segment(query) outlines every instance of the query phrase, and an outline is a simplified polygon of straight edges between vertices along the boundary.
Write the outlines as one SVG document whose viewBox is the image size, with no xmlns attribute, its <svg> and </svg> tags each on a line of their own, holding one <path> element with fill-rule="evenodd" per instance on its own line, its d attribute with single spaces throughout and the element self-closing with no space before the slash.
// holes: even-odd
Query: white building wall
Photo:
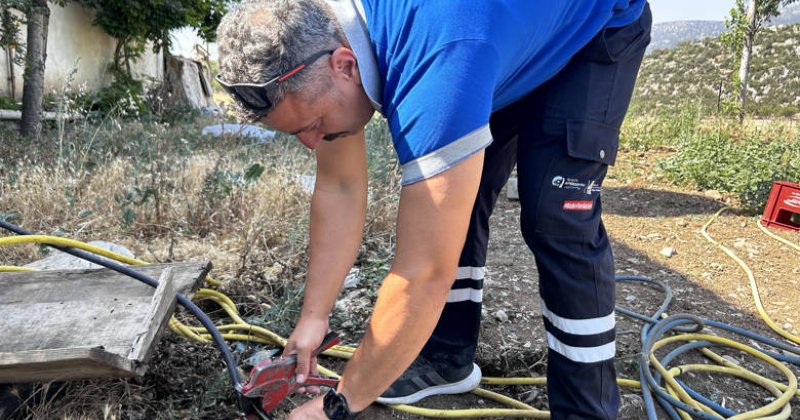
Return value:
<svg viewBox="0 0 800 420">
<path fill-rule="evenodd" d="M 60 91 L 65 87 L 69 74 L 75 70 L 70 87 L 73 91 L 82 86 L 91 91 L 95 91 L 111 82 L 111 76 L 107 70 L 113 59 L 116 40 L 106 34 L 99 28 L 92 25 L 94 13 L 74 2 L 70 2 L 64 7 L 50 4 L 50 14 L 47 47 L 47 56 L 45 72 L 45 92 Z M 146 75 L 160 81 L 163 77 L 163 57 L 161 53 L 155 55 L 151 49 L 147 49 L 141 59 L 131 67 L 138 76 Z M 0 95 L 11 96 L 9 78 L 8 57 L 6 51 L 0 51 Z M 15 88 L 14 97 L 20 100 L 22 95 L 23 77 L 23 67 L 15 66 L 14 70 Z M 26 36 L 26 27 L 21 27 L 20 37 L 24 40 Z"/>
</svg>

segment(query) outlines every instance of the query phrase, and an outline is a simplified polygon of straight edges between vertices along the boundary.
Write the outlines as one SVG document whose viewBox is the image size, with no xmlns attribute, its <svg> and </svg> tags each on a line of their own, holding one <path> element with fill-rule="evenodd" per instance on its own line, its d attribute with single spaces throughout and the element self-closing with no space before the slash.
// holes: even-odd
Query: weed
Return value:
<svg viewBox="0 0 800 420">
<path fill-rule="evenodd" d="M 701 127 L 703 114 L 699 104 L 688 102 L 678 108 L 677 112 L 671 109 L 645 113 L 633 114 L 624 121 L 620 138 L 620 147 L 627 150 L 644 151 L 666 148 L 672 149 L 685 139 L 694 136 Z"/>
<path fill-rule="evenodd" d="M 732 193 L 738 196 L 742 208 L 752 212 L 762 211 L 773 181 L 784 180 L 797 181 L 800 177 L 800 142 L 791 139 L 793 134 L 779 127 L 753 128 L 722 121 L 710 130 L 700 131 L 695 135 L 686 137 L 679 143 L 677 152 L 660 163 L 660 168 L 669 179 L 680 185 L 687 185 L 703 189 Z"/>
</svg>

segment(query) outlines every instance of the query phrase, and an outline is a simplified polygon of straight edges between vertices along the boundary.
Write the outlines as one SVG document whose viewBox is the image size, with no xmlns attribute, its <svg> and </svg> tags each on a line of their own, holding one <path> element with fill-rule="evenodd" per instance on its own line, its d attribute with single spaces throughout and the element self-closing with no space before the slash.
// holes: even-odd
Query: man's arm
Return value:
<svg viewBox="0 0 800 420">
<path fill-rule="evenodd" d="M 459 258 L 466 236 L 471 212 L 480 181 L 484 152 L 481 151 L 452 168 L 435 176 L 402 188 L 398 217 L 396 258 L 391 270 L 383 282 L 369 327 L 361 344 L 344 371 L 339 387 L 353 411 L 361 411 L 371 403 L 409 366 L 431 334 L 438 320 L 455 277 Z"/>
<path fill-rule="evenodd" d="M 321 342 L 327 331 L 330 312 L 341 289 L 343 280 L 352 266 L 358 251 L 363 232 L 366 208 L 367 182 L 366 155 L 363 130 L 352 136 L 344 137 L 332 142 L 321 142 L 317 148 L 317 175 L 311 206 L 310 235 L 310 259 L 303 305 L 300 318 L 286 348 L 287 354 L 298 352 L 298 375 L 308 376 L 310 354 Z"/>
</svg>

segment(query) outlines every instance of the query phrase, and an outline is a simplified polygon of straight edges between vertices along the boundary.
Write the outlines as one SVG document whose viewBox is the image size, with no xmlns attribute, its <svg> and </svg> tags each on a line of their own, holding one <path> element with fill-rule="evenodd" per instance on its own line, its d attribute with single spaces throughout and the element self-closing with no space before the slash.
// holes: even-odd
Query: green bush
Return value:
<svg viewBox="0 0 800 420">
<path fill-rule="evenodd" d="M 746 210 L 756 212 L 762 211 L 773 181 L 783 180 L 793 182 L 800 180 L 800 142 L 788 140 L 788 133 L 781 129 L 765 130 L 745 130 L 735 124 L 721 124 L 712 130 L 698 132 L 693 136 L 686 137 L 680 144 L 675 154 L 659 163 L 659 167 L 668 178 L 680 185 L 693 186 L 701 189 L 714 190 L 735 194 L 739 198 L 741 207 Z"/>
<path fill-rule="evenodd" d="M 118 71 L 114 73 L 114 80 L 109 86 L 102 88 L 94 95 L 87 95 L 82 98 L 83 103 L 82 108 L 87 111 L 99 114 L 101 116 L 111 115 L 123 117 L 138 117 L 150 113 L 145 97 L 144 87 L 142 81 L 136 80 L 126 74 Z"/>
<path fill-rule="evenodd" d="M 658 111 L 645 113 L 640 110 L 632 110 L 630 116 L 625 119 L 620 136 L 620 147 L 624 150 L 646 151 L 668 147 L 674 147 L 686 138 L 695 135 L 699 128 L 703 116 L 700 105 L 696 103 L 686 102 L 683 106 L 679 107 L 677 112 L 673 109 L 659 109 Z"/>
<path fill-rule="evenodd" d="M 17 102 L 14 98 L 6 96 L 0 96 L 0 109 L 11 110 L 21 110 L 21 103 Z"/>
</svg>

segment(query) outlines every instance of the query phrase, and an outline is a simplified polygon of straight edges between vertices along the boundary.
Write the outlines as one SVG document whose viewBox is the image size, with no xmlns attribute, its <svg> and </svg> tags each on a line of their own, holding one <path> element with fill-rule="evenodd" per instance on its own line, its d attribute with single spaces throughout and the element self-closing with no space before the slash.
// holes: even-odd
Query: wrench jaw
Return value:
<svg viewBox="0 0 800 420">
<path fill-rule="evenodd" d="M 280 402 L 288 396 L 290 388 L 288 381 L 274 381 L 265 388 L 261 398 L 261 407 L 264 412 L 267 413 L 271 412 Z"/>
<path fill-rule="evenodd" d="M 293 354 L 286 357 L 266 360 L 255 365 L 250 372 L 249 381 L 241 389 L 241 395 L 251 403 L 252 410 L 258 412 L 259 417 L 252 417 L 256 419 L 263 418 L 270 418 L 268 414 L 273 409 L 291 393 L 296 392 L 298 388 L 309 386 L 323 386 L 334 388 L 339 384 L 337 379 L 311 374 L 303 384 L 296 384 L 297 357 Z M 323 351 L 338 343 L 340 339 L 333 333 L 329 333 L 320 347 L 313 352 L 312 356 L 316 356 Z"/>
</svg>

